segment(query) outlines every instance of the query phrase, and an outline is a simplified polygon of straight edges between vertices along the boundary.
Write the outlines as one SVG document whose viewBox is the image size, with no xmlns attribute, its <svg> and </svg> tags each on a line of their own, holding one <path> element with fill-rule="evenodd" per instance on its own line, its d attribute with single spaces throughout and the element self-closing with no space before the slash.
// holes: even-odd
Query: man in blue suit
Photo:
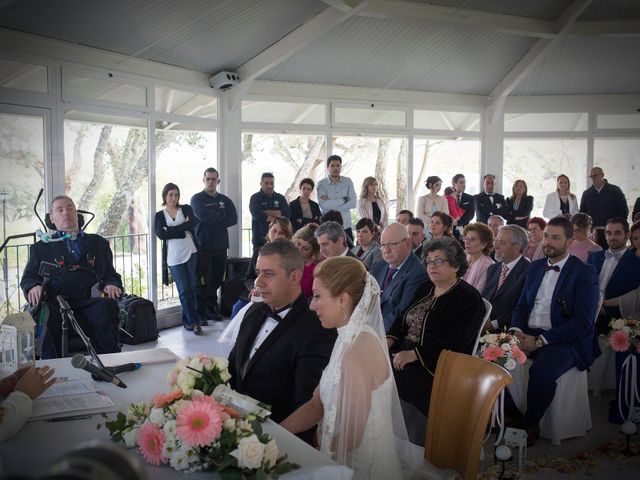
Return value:
<svg viewBox="0 0 640 480">
<path fill-rule="evenodd" d="M 407 229 L 399 223 L 393 223 L 385 228 L 382 233 L 380 246 L 382 250 L 383 260 L 373 263 L 371 273 L 377 281 L 381 289 L 381 308 L 386 332 L 391 328 L 395 319 L 404 313 L 410 305 L 419 289 L 425 289 L 428 282 L 426 273 L 422 267 L 420 259 L 412 253 L 412 246 Z"/>
<path fill-rule="evenodd" d="M 527 409 L 522 418 L 512 424 L 512 426 L 527 429 L 532 443 L 537 438 L 539 422 L 555 395 L 557 378 L 574 367 L 585 371 L 600 353 L 594 338 L 594 327 L 599 296 L 597 276 L 593 267 L 584 263 L 570 254 L 570 246 L 573 240 L 573 230 L 571 222 L 562 216 L 550 220 L 545 229 L 543 239 L 543 250 L 546 258 L 532 262 L 528 270 L 523 290 L 512 316 L 511 329 L 521 342 L 521 348 L 533 361 L 529 374 L 527 394 Z"/>
<path fill-rule="evenodd" d="M 610 218 L 606 223 L 605 235 L 609 248 L 603 251 L 593 252 L 588 258 L 587 263 L 594 266 L 599 276 L 599 287 L 604 300 L 616 298 L 635 289 L 640 286 L 640 258 L 633 252 L 627 249 L 627 245 L 629 238 L 629 225 L 626 219 L 621 217 Z M 597 332 L 606 334 L 609 330 L 609 323 L 612 318 L 620 318 L 621 314 L 618 306 L 602 307 L 597 322 Z"/>
</svg>

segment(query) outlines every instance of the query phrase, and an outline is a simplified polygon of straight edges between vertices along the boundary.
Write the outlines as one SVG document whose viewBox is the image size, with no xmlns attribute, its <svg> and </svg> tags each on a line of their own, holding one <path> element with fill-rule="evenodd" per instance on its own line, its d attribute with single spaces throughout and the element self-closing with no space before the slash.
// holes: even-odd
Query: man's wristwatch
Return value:
<svg viewBox="0 0 640 480">
<path fill-rule="evenodd" d="M 545 346 L 546 345 L 543 339 L 539 336 L 537 336 L 535 340 L 536 349 L 537 348 L 541 348 Z"/>
</svg>

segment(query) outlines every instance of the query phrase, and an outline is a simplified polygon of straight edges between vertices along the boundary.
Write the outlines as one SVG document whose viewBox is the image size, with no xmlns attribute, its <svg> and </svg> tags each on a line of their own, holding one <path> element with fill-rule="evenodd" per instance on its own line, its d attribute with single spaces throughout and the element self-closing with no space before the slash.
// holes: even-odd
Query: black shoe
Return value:
<svg viewBox="0 0 640 480">
<path fill-rule="evenodd" d="M 193 331 L 195 335 L 201 335 L 202 333 L 202 329 L 200 323 L 198 323 L 193 327 Z"/>
<path fill-rule="evenodd" d="M 205 317 L 201 318 L 200 323 L 201 326 L 208 326 L 208 321 Z"/>
<path fill-rule="evenodd" d="M 188 331 L 192 331 L 194 330 L 194 326 L 193 325 L 183 324 L 183 328 Z"/>
</svg>

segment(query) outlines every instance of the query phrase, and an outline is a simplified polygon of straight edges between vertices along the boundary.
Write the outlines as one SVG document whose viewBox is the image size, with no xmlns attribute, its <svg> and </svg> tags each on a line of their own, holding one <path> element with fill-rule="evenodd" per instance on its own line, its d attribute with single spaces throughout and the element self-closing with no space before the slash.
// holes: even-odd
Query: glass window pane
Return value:
<svg viewBox="0 0 640 480">
<path fill-rule="evenodd" d="M 576 113 L 515 113 L 505 114 L 504 123 L 504 132 L 532 132 L 545 131 L 549 132 L 562 131 L 587 131 L 588 127 L 588 114 L 585 111 Z"/>
<path fill-rule="evenodd" d="M 414 128 L 421 129 L 453 130 L 466 131 L 480 131 L 480 114 L 469 112 L 454 112 L 423 110 L 414 110 Z"/>
<path fill-rule="evenodd" d="M 181 91 L 165 87 L 157 87 L 155 90 L 155 107 L 158 112 L 169 113 L 202 118 L 217 119 L 217 114 L 218 103 L 216 97 L 190 92 Z"/>
<path fill-rule="evenodd" d="M 601 114 L 597 115 L 597 128 L 602 129 L 636 129 L 640 128 L 640 113 L 634 113 L 630 114 Z"/>
<path fill-rule="evenodd" d="M 111 78 L 109 73 L 104 73 L 102 78 L 99 73 L 94 76 L 90 76 L 63 70 L 62 83 L 63 81 L 63 98 L 72 97 L 79 97 L 96 100 L 112 102 L 135 106 L 146 106 L 146 87 L 137 85 L 133 85 L 118 81 Z"/>
<path fill-rule="evenodd" d="M 48 93 L 47 72 L 46 66 L 21 62 L 0 58 L 0 87 L 18 89 L 44 93 Z"/>
<path fill-rule="evenodd" d="M 406 112 L 403 110 L 394 110 L 382 107 L 377 107 L 373 105 L 369 108 L 343 107 L 335 107 L 334 114 L 334 120 L 335 124 L 367 125 L 373 126 L 393 126 L 402 127 L 406 126 Z"/>
<path fill-rule="evenodd" d="M 242 122 L 276 123 L 300 124 L 313 125 L 323 125 L 326 123 L 325 116 L 326 107 L 322 104 L 298 103 L 278 102 L 256 101 L 242 101 Z"/>
<path fill-rule="evenodd" d="M 504 164 L 502 188 L 502 193 L 506 196 L 510 196 L 513 183 L 518 179 L 524 179 L 528 187 L 528 194 L 534 196 L 534 207 L 531 216 L 542 216 L 545 201 L 548 194 L 556 190 L 556 177 L 562 173 L 569 177 L 571 184 L 571 192 L 575 194 L 579 202 L 581 195 L 585 188 L 586 178 L 587 140 L 582 138 L 537 138 L 535 139 L 508 139 L 504 141 Z"/>
<path fill-rule="evenodd" d="M 628 203 L 630 207 L 630 215 L 636 199 L 640 196 L 640 138 L 596 138 L 594 146 L 594 164 L 602 168 L 608 181 L 620 187 L 625 194 Z"/>
<path fill-rule="evenodd" d="M 274 173 L 275 191 L 284 195 L 287 200 L 291 201 L 299 196 L 298 184 L 302 178 L 309 177 L 316 181 L 324 175 L 326 155 L 325 146 L 325 137 L 321 135 L 307 134 L 266 134 L 243 132 L 243 154 L 241 175 L 242 183 L 242 256 L 251 256 L 252 252 L 251 241 L 251 215 L 249 211 L 249 198 L 260 189 L 260 178 L 262 173 L 269 172 Z M 316 200 L 314 191 L 311 198 Z"/>
</svg>

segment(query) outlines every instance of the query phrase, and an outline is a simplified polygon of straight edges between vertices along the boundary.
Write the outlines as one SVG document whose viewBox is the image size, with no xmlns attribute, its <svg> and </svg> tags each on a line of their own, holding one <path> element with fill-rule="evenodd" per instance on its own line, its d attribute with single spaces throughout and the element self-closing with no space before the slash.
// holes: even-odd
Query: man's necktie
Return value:
<svg viewBox="0 0 640 480">
<path fill-rule="evenodd" d="M 391 268 L 388 269 L 388 270 L 384 281 L 382 290 L 384 291 L 390 283 L 397 269 Z"/>
<path fill-rule="evenodd" d="M 497 289 L 496 291 L 500 289 L 507 277 L 507 274 L 509 270 L 508 266 L 505 264 L 503 264 L 498 284 Z"/>
<path fill-rule="evenodd" d="M 547 264 L 546 266 L 545 264 L 545 272 L 551 270 L 552 270 L 556 272 L 560 272 L 560 267 L 556 265 L 551 265 Z"/>
</svg>

